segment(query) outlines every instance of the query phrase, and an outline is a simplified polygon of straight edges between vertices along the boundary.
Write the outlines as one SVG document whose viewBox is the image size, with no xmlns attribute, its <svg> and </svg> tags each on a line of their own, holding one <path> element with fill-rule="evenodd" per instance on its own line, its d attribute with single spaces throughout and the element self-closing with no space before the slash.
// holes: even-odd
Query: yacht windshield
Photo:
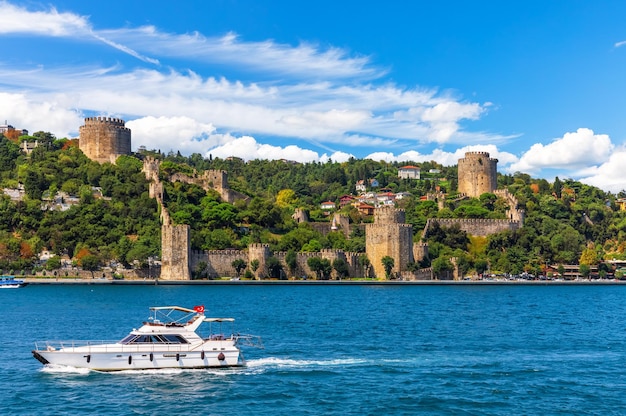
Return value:
<svg viewBox="0 0 626 416">
<path fill-rule="evenodd" d="M 173 344 L 187 344 L 188 342 L 185 338 L 179 335 L 173 334 L 151 335 L 137 335 L 131 334 L 126 337 L 119 342 L 122 344 L 135 344 L 142 343 L 140 344 L 150 343 Z"/>
</svg>

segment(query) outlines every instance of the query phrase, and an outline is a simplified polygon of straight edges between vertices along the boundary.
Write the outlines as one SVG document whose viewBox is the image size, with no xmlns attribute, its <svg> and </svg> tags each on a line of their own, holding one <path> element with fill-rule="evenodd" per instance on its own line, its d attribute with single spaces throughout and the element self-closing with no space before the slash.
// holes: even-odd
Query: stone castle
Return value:
<svg viewBox="0 0 626 416">
<path fill-rule="evenodd" d="M 424 242 L 413 242 L 413 227 L 405 222 L 405 211 L 388 205 L 375 210 L 373 223 L 365 225 L 366 253 L 371 269 L 359 262 L 360 253 L 348 253 L 341 250 L 322 250 L 318 252 L 297 252 L 296 269 L 290 272 L 296 276 L 310 276 L 314 274 L 307 262 L 312 256 L 327 259 L 332 263 L 336 259 L 342 259 L 347 263 L 350 276 L 368 276 L 382 279 L 386 277 L 382 259 L 387 256 L 395 259 L 391 274 L 407 280 L 432 279 L 432 269 L 409 270 L 409 265 L 428 256 L 428 245 Z M 146 157 L 143 170 L 150 183 L 150 196 L 157 199 L 161 211 L 162 227 L 162 264 L 160 278 L 170 280 L 187 280 L 191 278 L 191 270 L 196 270 L 201 263 L 206 265 L 206 272 L 209 277 L 234 276 L 233 261 L 240 259 L 251 265 L 256 259 L 258 266 L 253 275 L 258 279 L 267 276 L 266 263 L 270 256 L 276 257 L 286 271 L 285 252 L 271 253 L 268 244 L 252 244 L 245 250 L 234 250 L 190 251 L 190 230 L 188 225 L 173 225 L 163 202 L 163 186 L 159 178 L 160 161 Z M 484 236 L 507 230 L 515 230 L 523 225 L 524 211 L 519 209 L 517 199 L 506 190 L 496 190 L 496 159 L 491 159 L 487 152 L 469 152 L 464 159 L 459 159 L 459 184 L 463 183 L 466 195 L 479 196 L 486 192 L 493 192 L 508 203 L 507 219 L 429 219 L 422 234 L 425 235 L 435 220 L 444 228 L 457 224 L 470 235 Z M 205 189 L 217 189 L 224 200 L 231 202 L 237 197 L 228 188 L 227 172 L 223 171 L 208 171 L 200 175 L 195 174 L 191 176 L 176 173 L 168 180 L 199 184 Z M 329 230 L 348 232 L 350 227 L 348 219 L 337 214 Z M 438 195 L 442 201 L 446 196 Z"/>
<path fill-rule="evenodd" d="M 388 205 L 375 210 L 373 224 L 365 224 L 366 252 L 370 267 L 364 265 L 360 260 L 361 253 L 348 253 L 341 250 L 323 250 L 318 253 L 297 252 L 297 267 L 291 273 L 296 276 L 309 276 L 313 274 L 307 263 L 308 258 L 319 257 L 333 261 L 341 258 L 348 266 L 350 276 L 365 276 L 385 278 L 385 271 L 381 260 L 387 256 L 395 259 L 391 274 L 406 279 L 432 279 L 432 270 L 408 271 L 410 265 L 428 256 L 428 246 L 423 242 L 413 242 L 413 230 L 411 224 L 405 224 L 405 211 Z M 160 161 L 147 156 L 144 161 L 143 171 L 150 184 L 150 196 L 158 201 L 162 225 L 161 236 L 162 252 L 160 278 L 168 280 L 191 280 L 191 270 L 195 270 L 201 262 L 205 262 L 207 274 L 212 277 L 234 275 L 232 264 L 233 260 L 242 259 L 249 265 L 257 259 L 259 265 L 254 277 L 265 278 L 267 258 L 275 256 L 286 270 L 285 253 L 271 253 L 267 244 L 251 244 L 246 250 L 192 251 L 190 244 L 190 226 L 173 224 L 163 201 L 163 185 L 159 178 Z M 514 230 L 523 226 L 524 211 L 519 209 L 517 199 L 506 190 L 497 190 L 497 159 L 490 158 L 488 152 L 468 152 L 458 163 L 458 189 L 463 197 L 478 197 L 484 193 L 494 193 L 508 203 L 507 219 L 429 219 L 422 235 L 426 235 L 428 229 L 435 220 L 442 226 L 447 227 L 457 224 L 469 234 L 483 236 L 507 230 Z M 114 163 L 118 156 L 131 153 L 131 130 L 125 127 L 124 120 L 105 117 L 85 118 L 85 125 L 80 127 L 80 149 L 91 159 L 102 163 L 109 162 Z M 219 170 L 209 170 L 199 174 L 186 175 L 179 173 L 172 174 L 169 180 L 197 184 L 205 190 L 213 189 L 219 193 L 223 201 L 231 203 L 248 197 L 229 189 L 227 172 Z M 348 236 L 350 232 L 350 224 L 347 217 L 336 214 L 332 222 L 332 226 L 320 223 L 311 225 L 324 234 L 330 231 L 339 231 Z M 437 201 L 441 208 L 445 200 L 445 194 L 433 194 L 428 197 Z"/>
<path fill-rule="evenodd" d="M 121 155 L 129 155 L 131 152 L 131 130 L 125 126 L 125 121 L 117 118 L 103 117 L 91 117 L 84 120 L 85 124 L 79 128 L 79 149 L 90 159 L 100 163 L 110 162 L 115 163 L 116 159 Z"/>
<path fill-rule="evenodd" d="M 493 193 L 497 187 L 497 159 L 491 158 L 488 152 L 465 152 L 465 158 L 458 159 L 458 192 L 467 196 L 477 198 L 484 193 Z"/>
</svg>

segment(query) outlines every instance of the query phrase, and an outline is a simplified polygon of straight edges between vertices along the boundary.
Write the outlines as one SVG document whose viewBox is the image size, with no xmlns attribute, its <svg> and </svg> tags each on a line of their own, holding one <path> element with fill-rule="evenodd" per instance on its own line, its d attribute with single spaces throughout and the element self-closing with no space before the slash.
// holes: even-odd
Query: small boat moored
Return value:
<svg viewBox="0 0 626 416">
<path fill-rule="evenodd" d="M 6 288 L 11 289 L 20 288 L 26 286 L 27 284 L 24 280 L 20 279 L 15 279 L 15 276 L 3 275 L 1 276 L 0 277 L 0 288 Z"/>
<path fill-rule="evenodd" d="M 244 345 L 263 348 L 262 342 L 259 336 L 237 334 L 233 333 L 226 335 L 222 332 L 222 326 L 226 323 L 233 324 L 234 318 L 205 318 L 203 305 L 190 309 L 176 306 L 150 307 L 154 315 L 138 329 L 132 330 L 129 335 L 117 342 L 97 341 L 39 341 L 35 343 L 34 357 L 44 365 L 58 365 L 104 371 L 137 370 L 173 368 L 183 369 L 244 366 L 245 362 L 238 345 Z M 209 331 L 204 336 L 199 329 L 203 323 L 208 323 Z"/>
</svg>

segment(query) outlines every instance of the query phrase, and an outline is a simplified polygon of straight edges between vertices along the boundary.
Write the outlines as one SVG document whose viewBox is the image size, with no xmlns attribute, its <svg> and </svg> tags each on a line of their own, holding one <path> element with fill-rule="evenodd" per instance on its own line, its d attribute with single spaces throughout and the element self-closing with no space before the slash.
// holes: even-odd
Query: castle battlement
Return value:
<svg viewBox="0 0 626 416">
<path fill-rule="evenodd" d="M 207 255 L 220 256 L 230 256 L 235 255 L 247 257 L 249 255 L 245 251 L 236 249 L 225 249 L 223 250 L 208 250 L 205 252 Z"/>
<path fill-rule="evenodd" d="M 385 206 L 374 209 L 374 224 L 400 224 L 405 222 L 406 214 L 404 209 L 399 209 L 392 206 Z"/>
<path fill-rule="evenodd" d="M 110 125 L 116 125 L 122 127 L 126 126 L 125 125 L 125 121 L 123 119 L 108 117 L 89 117 L 84 119 L 85 123 L 85 125 L 88 125 L 100 123 L 106 123 Z"/>
<path fill-rule="evenodd" d="M 454 225 L 458 225 L 460 229 L 471 235 L 480 236 L 485 236 L 505 231 L 520 229 L 522 224 L 518 221 L 506 219 L 466 219 L 436 218 L 432 218 L 427 220 L 422 236 L 426 236 L 429 228 L 433 222 L 437 222 L 442 227 L 448 228 Z"/>
</svg>

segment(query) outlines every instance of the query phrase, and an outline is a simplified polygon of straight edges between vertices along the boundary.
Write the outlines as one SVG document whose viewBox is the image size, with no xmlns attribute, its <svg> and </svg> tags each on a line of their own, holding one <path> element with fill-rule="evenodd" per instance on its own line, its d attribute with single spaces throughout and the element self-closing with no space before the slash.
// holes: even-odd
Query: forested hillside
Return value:
<svg viewBox="0 0 626 416">
<path fill-rule="evenodd" d="M 60 256 L 65 255 L 84 268 L 95 268 L 116 261 L 126 265 L 145 266 L 149 258 L 160 256 L 160 225 L 156 202 L 148 197 L 148 184 L 142 171 L 142 157 L 147 154 L 162 160 L 161 176 L 166 180 L 174 172 L 192 173 L 212 169 L 227 170 L 229 187 L 246 195 L 250 199 L 231 204 L 221 201 L 218 192 L 207 192 L 195 185 L 165 182 L 165 202 L 175 223 L 191 225 L 192 247 L 198 249 L 244 248 L 251 242 L 266 242 L 273 251 L 318 251 L 324 247 L 363 252 L 365 243 L 361 228 L 355 226 L 349 239 L 337 231 L 323 236 L 309 224 L 298 224 L 291 218 L 296 208 L 305 210 L 312 222 L 329 221 L 328 211 L 320 209 L 320 202 L 332 201 L 355 225 L 372 220 L 350 205 L 339 208 L 339 198 L 345 195 L 357 195 L 355 183 L 376 178 L 379 187 L 367 189 L 372 192 L 410 193 L 395 203 L 404 210 L 418 240 L 428 218 L 505 218 L 506 203 L 492 194 L 465 200 L 456 198 L 457 166 L 447 167 L 433 163 L 391 163 L 352 159 L 344 163 L 333 162 L 300 164 L 287 161 L 261 161 L 223 160 L 194 154 L 189 157 L 150 151 L 140 155 L 120 157 L 115 165 L 95 163 L 86 158 L 72 140 L 54 138 L 50 133 L 39 132 L 20 140 L 38 140 L 39 146 L 28 156 L 20 150 L 19 143 L 0 137 L 0 177 L 2 189 L 16 190 L 23 186 L 23 195 L 19 201 L 4 194 L 0 195 L 0 268 L 18 270 L 34 267 L 41 251 L 47 249 L 55 255 L 46 267 L 58 268 Z M 427 235 L 431 256 L 416 267 L 431 265 L 445 268 L 448 257 L 458 257 L 462 272 L 477 271 L 544 273 L 546 265 L 577 264 L 596 265 L 604 259 L 623 259 L 626 246 L 626 211 L 619 210 L 615 200 L 625 195 L 613 195 L 572 180 L 557 180 L 553 183 L 519 174 L 498 176 L 499 188 L 506 188 L 515 195 L 526 213 L 525 225 L 521 230 L 484 237 L 471 237 L 458 229 L 435 228 Z M 420 165 L 422 180 L 398 179 L 398 168 L 408 164 Z M 440 210 L 435 202 L 420 199 L 426 192 L 444 191 L 447 195 L 445 207 Z M 55 200 L 73 198 L 77 201 L 61 210 Z"/>
</svg>

